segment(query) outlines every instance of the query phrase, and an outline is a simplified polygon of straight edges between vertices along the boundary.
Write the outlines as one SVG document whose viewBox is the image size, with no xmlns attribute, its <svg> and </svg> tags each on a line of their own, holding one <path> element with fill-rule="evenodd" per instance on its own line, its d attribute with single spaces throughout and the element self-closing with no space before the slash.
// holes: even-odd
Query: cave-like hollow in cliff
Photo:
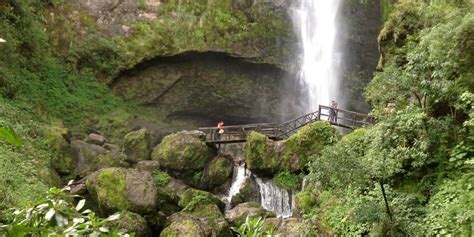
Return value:
<svg viewBox="0 0 474 237">
<path fill-rule="evenodd" d="M 114 92 L 128 101 L 159 110 L 165 114 L 166 119 L 191 121 L 202 126 L 212 126 L 217 121 L 225 121 L 227 125 L 267 122 L 279 122 L 297 116 L 300 112 L 299 103 L 302 91 L 293 74 L 275 65 L 269 64 L 252 62 L 252 58 L 244 58 L 225 53 L 209 51 L 203 52 L 191 51 L 176 55 L 163 57 L 157 57 L 143 62 L 128 70 L 122 72 L 110 85 Z"/>
</svg>

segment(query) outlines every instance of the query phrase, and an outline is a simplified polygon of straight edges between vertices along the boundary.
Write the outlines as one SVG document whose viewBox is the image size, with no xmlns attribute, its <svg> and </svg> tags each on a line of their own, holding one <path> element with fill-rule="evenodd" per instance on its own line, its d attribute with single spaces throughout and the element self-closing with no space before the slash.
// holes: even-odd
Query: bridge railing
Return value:
<svg viewBox="0 0 474 237">
<path fill-rule="evenodd" d="M 211 143 L 214 142 L 237 141 L 246 141 L 247 136 L 250 132 L 255 131 L 265 135 L 271 138 L 278 138 L 278 123 L 258 123 L 256 124 L 251 124 L 231 126 L 224 126 L 222 129 L 225 131 L 220 135 L 219 130 L 217 127 L 201 127 L 198 129 L 206 134 L 206 141 Z"/>
<path fill-rule="evenodd" d="M 327 106 L 319 105 L 319 120 L 328 120 L 332 124 L 338 126 L 352 129 L 356 128 L 369 126 L 375 122 L 375 118 L 366 114 L 351 111 L 340 109 L 335 109 Z M 331 110 L 335 112 L 335 114 L 331 116 Z"/>
</svg>

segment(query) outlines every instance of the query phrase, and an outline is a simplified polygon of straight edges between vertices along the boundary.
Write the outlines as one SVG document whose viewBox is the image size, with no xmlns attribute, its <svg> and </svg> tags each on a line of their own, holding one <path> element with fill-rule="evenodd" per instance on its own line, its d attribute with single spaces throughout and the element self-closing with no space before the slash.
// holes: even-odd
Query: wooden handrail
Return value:
<svg viewBox="0 0 474 237">
<path fill-rule="evenodd" d="M 282 123 L 260 123 L 239 125 L 225 126 L 221 128 L 213 127 L 201 127 L 198 129 L 206 134 L 206 141 L 209 143 L 224 143 L 241 142 L 246 141 L 248 133 L 253 131 L 257 131 L 273 139 L 279 140 L 287 137 L 298 130 L 300 128 L 315 121 L 322 120 L 323 117 L 326 117 L 332 125 L 353 129 L 359 127 L 361 127 L 372 124 L 375 120 L 374 118 L 366 114 L 320 105 L 318 111 L 306 114 Z M 322 110 L 335 110 L 335 118 L 331 115 L 323 113 Z M 223 134 L 217 133 L 221 129 L 225 130 Z M 349 118 L 341 116 L 342 115 L 350 116 Z"/>
</svg>

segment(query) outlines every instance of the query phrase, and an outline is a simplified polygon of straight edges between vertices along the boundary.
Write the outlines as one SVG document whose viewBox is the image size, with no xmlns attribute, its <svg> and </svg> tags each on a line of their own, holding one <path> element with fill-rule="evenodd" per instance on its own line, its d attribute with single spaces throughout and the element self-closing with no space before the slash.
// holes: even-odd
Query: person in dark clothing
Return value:
<svg viewBox="0 0 474 237">
<path fill-rule="evenodd" d="M 335 100 L 331 101 L 329 112 L 329 121 L 335 123 L 337 123 L 337 110 L 338 104 L 334 101 Z"/>
</svg>

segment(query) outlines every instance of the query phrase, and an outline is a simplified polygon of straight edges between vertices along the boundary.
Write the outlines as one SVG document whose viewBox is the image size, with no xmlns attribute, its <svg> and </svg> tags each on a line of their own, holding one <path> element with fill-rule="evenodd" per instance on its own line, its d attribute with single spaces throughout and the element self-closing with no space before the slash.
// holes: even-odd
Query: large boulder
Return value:
<svg viewBox="0 0 474 237">
<path fill-rule="evenodd" d="M 175 236 L 200 236 L 205 237 L 207 236 L 212 237 L 216 236 L 223 237 L 232 236 L 232 233 L 227 223 L 219 209 L 215 204 L 204 204 L 196 207 L 192 210 L 179 212 L 174 214 L 169 217 L 167 227 L 162 232 L 160 236 L 164 237 Z"/>
<path fill-rule="evenodd" d="M 179 204 L 180 207 L 187 209 L 192 208 L 192 207 L 197 205 L 198 204 L 213 204 L 217 205 L 222 211 L 225 208 L 225 204 L 216 196 L 208 192 L 191 188 L 183 192 L 180 199 Z"/>
<path fill-rule="evenodd" d="M 337 130 L 330 125 L 327 121 L 318 121 L 302 127 L 296 134 L 290 136 L 287 140 L 281 141 L 273 141 L 269 139 L 264 135 L 256 132 L 251 132 L 248 137 L 245 147 L 245 159 L 248 169 L 257 174 L 273 174 L 282 171 L 293 171 L 291 172 L 301 171 L 309 161 L 309 156 L 319 155 L 324 147 L 334 144 L 339 140 L 340 136 Z"/>
<path fill-rule="evenodd" d="M 86 184 L 88 190 L 94 200 L 98 203 L 100 210 L 103 214 L 111 213 L 120 210 L 129 210 L 141 214 L 155 211 L 157 204 L 157 189 L 150 173 L 146 172 L 140 172 L 134 169 L 112 168 L 107 168 L 96 172 L 87 179 Z"/>
<path fill-rule="evenodd" d="M 244 183 L 240 189 L 239 193 L 232 197 L 231 202 L 230 200 L 231 207 L 234 207 L 239 204 L 247 202 L 259 202 L 260 200 L 260 194 L 259 196 L 260 191 L 254 179 L 255 178 L 247 178 Z"/>
<path fill-rule="evenodd" d="M 261 207 L 258 203 L 253 202 L 249 202 L 247 203 L 243 203 L 238 205 L 231 210 L 226 213 L 225 215 L 225 219 L 233 226 L 237 227 L 244 223 L 247 217 L 253 218 L 256 217 L 268 218 L 272 218 L 276 217 L 275 213 L 268 211 Z"/>
<path fill-rule="evenodd" d="M 185 180 L 188 184 L 192 184 L 194 186 L 199 186 L 203 171 L 209 157 L 212 153 L 204 141 L 194 134 L 186 131 L 184 131 L 166 136 L 159 145 L 154 148 L 152 154 L 152 159 L 158 161 L 161 168 L 167 171 L 172 175 L 178 178 Z"/>
<path fill-rule="evenodd" d="M 110 167 L 120 166 L 124 166 L 120 151 L 116 149 L 112 150 L 109 150 L 101 146 L 94 144 L 90 144 L 80 140 L 73 140 L 71 143 L 71 154 L 74 165 L 73 173 L 75 176 L 84 177 L 100 169 Z"/>
<path fill-rule="evenodd" d="M 124 140 L 124 151 L 127 157 L 126 160 L 130 162 L 134 162 L 135 163 L 144 160 L 150 160 L 150 154 L 149 147 L 150 135 L 147 129 L 141 129 L 136 131 L 133 131 L 125 135 Z"/>
<path fill-rule="evenodd" d="M 123 211 L 120 213 L 120 217 L 118 220 L 114 221 L 111 223 L 113 226 L 117 226 L 119 231 L 126 233 L 134 233 L 136 237 L 147 237 L 151 236 L 151 232 L 150 227 L 149 229 L 146 219 L 141 216 L 135 213 L 127 211 Z"/>
<path fill-rule="evenodd" d="M 208 165 L 204 173 L 203 180 L 208 189 L 211 190 L 216 187 L 223 184 L 227 181 L 232 178 L 233 164 L 231 157 L 226 157 L 220 156 L 213 159 Z"/>
<path fill-rule="evenodd" d="M 62 126 L 52 126 L 45 129 L 44 136 L 47 143 L 52 151 L 55 155 L 51 163 L 53 168 L 58 174 L 63 175 L 68 175 L 72 173 L 74 169 L 74 162 L 71 156 L 69 140 L 71 133 L 67 129 Z"/>
</svg>

